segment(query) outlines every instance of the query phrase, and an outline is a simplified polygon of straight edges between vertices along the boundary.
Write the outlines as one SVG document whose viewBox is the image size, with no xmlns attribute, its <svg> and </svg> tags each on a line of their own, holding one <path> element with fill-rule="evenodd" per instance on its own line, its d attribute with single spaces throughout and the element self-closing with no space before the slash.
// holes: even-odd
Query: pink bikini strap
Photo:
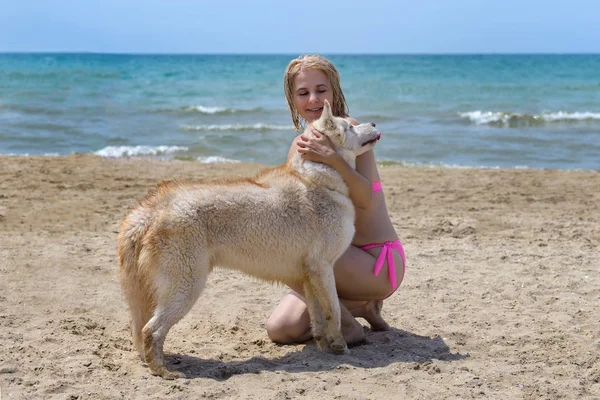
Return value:
<svg viewBox="0 0 600 400">
<path fill-rule="evenodd" d="M 392 249 L 398 251 L 403 261 L 403 268 L 405 269 L 406 262 L 404 250 L 399 240 L 387 242 L 380 244 L 372 244 L 360 247 L 361 249 L 366 250 L 378 247 L 383 247 L 376 261 L 375 267 L 373 272 L 375 276 L 378 276 L 382 269 L 385 260 L 387 257 L 389 278 L 393 289 L 396 289 L 397 285 L 397 281 L 396 272 Z"/>
<path fill-rule="evenodd" d="M 372 183 L 372 192 L 374 193 L 378 192 L 382 190 L 382 186 L 381 182 L 375 181 L 373 182 Z"/>
</svg>

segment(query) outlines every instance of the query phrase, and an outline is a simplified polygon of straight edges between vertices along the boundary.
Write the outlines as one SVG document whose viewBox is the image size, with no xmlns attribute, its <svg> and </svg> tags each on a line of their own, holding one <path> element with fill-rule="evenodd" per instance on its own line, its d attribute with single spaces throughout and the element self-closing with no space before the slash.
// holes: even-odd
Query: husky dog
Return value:
<svg viewBox="0 0 600 400">
<path fill-rule="evenodd" d="M 323 164 L 303 160 L 297 153 L 287 164 L 263 171 L 254 178 L 220 181 L 203 184 L 191 184 L 174 181 L 162 182 L 141 201 L 122 221 L 117 242 L 120 282 L 131 313 L 133 343 L 153 374 L 169 380 L 184 376 L 180 372 L 168 370 L 164 362 L 163 347 L 166 336 L 172 326 L 185 316 L 197 300 L 213 267 L 234 269 L 267 281 L 301 285 L 307 302 L 314 337 L 319 349 L 339 355 L 348 351 L 341 332 L 340 307 L 335 285 L 333 264 L 349 246 L 353 237 L 355 212 L 347 187 L 340 174 L 332 168 Z M 326 100 L 321 117 L 313 123 L 313 127 L 330 138 L 336 151 L 353 166 L 357 156 L 373 148 L 380 135 L 370 123 L 353 126 L 345 119 L 333 116 L 329 104 Z M 306 136 L 312 132 L 308 126 Z"/>
</svg>

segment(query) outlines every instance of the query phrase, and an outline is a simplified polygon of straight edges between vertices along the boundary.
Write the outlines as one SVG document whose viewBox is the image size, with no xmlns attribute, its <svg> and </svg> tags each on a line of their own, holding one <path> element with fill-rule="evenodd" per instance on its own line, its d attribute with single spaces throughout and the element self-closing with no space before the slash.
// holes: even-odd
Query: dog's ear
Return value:
<svg viewBox="0 0 600 400">
<path fill-rule="evenodd" d="M 325 100 L 321 118 L 325 127 L 327 131 L 333 131 L 335 128 L 335 124 L 333 120 L 333 116 L 330 104 L 329 104 L 328 100 Z"/>
<path fill-rule="evenodd" d="M 333 115 L 330 104 L 330 103 L 325 99 L 322 113 L 318 121 L 316 121 L 317 125 L 321 132 L 330 138 L 334 142 L 338 145 L 343 145 L 345 138 L 343 132 L 339 132 L 339 128 L 334 120 L 335 117 Z"/>
</svg>

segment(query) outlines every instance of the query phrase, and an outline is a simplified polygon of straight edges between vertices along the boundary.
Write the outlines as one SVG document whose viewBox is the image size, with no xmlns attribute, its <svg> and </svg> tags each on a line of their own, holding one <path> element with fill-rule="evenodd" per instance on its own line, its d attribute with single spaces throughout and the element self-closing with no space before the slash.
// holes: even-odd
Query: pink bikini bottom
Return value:
<svg viewBox="0 0 600 400">
<path fill-rule="evenodd" d="M 363 250 L 366 250 L 379 247 L 383 247 L 376 261 L 373 275 L 378 276 L 382 269 L 386 258 L 387 260 L 389 276 L 392 288 L 395 292 L 398 286 L 393 251 L 394 250 L 398 252 L 402 259 L 403 265 L 403 274 L 406 269 L 406 261 L 404 249 L 400 241 L 396 240 L 379 244 L 371 244 L 359 247 Z"/>
</svg>

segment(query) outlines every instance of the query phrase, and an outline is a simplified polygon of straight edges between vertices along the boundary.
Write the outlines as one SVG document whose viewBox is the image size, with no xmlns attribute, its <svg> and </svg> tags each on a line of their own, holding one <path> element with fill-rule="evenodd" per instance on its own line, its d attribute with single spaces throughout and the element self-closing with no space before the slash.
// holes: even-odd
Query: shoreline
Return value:
<svg viewBox="0 0 600 400">
<path fill-rule="evenodd" d="M 121 156 L 105 156 L 92 153 L 72 153 L 70 154 L 37 154 L 33 155 L 23 154 L 0 154 L 0 159 L 5 158 L 64 158 L 77 156 L 86 157 L 96 157 L 104 159 L 121 160 L 130 160 L 168 162 L 186 162 L 195 163 L 203 165 L 215 165 L 219 166 L 232 164 L 235 165 L 259 165 L 265 168 L 275 167 L 282 164 L 268 164 L 248 161 L 230 160 L 219 156 L 197 157 L 186 156 L 164 157 L 147 155 Z M 516 165 L 511 167 L 491 166 L 477 166 L 453 164 L 441 164 L 383 160 L 377 162 L 378 168 L 399 167 L 404 168 L 427 169 L 449 169 L 468 170 L 472 169 L 477 170 L 521 170 L 544 171 L 577 172 L 596 173 L 600 172 L 600 168 L 596 169 L 591 169 L 573 168 L 569 169 L 559 168 L 540 168 Z"/>
</svg>

